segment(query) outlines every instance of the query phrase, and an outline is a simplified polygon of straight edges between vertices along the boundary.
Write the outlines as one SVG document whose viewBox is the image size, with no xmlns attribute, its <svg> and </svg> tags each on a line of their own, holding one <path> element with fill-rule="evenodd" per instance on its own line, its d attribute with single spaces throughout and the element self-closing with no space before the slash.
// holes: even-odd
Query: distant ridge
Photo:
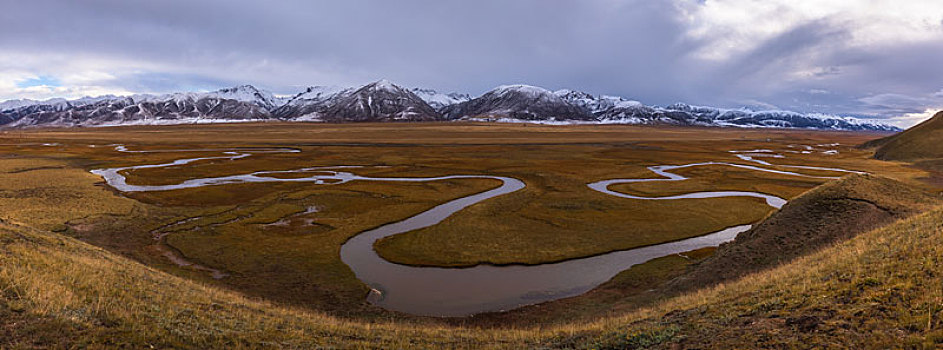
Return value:
<svg viewBox="0 0 943 350">
<path fill-rule="evenodd" d="M 647 106 L 637 101 L 611 96 L 597 96 L 574 90 L 553 91 L 523 84 L 500 86 L 476 98 L 457 93 L 440 93 L 434 90 L 421 88 L 408 89 L 382 79 L 359 87 L 339 87 L 313 86 L 289 98 L 282 98 L 248 84 L 209 92 L 186 92 L 161 95 L 105 96 L 73 100 L 53 99 L 44 101 L 12 100 L 0 103 L 0 128 L 101 126 L 244 122 L 273 120 L 307 122 L 405 122 L 458 120 L 558 124 L 637 124 L 728 127 L 763 127 L 869 131 L 900 131 L 896 127 L 855 119 L 813 113 L 807 114 L 785 111 L 759 111 L 692 106 L 680 103 L 664 107 Z"/>
<path fill-rule="evenodd" d="M 449 119 L 477 118 L 491 118 L 498 119 L 503 118 L 527 121 L 590 121 L 596 118 L 585 106 L 579 106 L 546 89 L 525 85 L 509 85 L 498 87 L 477 98 L 444 108 L 444 112 Z"/>
</svg>

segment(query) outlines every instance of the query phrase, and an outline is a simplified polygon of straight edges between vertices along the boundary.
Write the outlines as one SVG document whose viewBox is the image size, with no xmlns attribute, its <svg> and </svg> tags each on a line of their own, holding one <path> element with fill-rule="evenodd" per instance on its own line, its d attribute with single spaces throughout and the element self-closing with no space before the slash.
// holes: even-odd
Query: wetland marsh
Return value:
<svg viewBox="0 0 943 350">
<path fill-rule="evenodd" d="M 9 164 L 35 159 L 33 169 L 14 169 L 6 175 L 12 178 L 26 172 L 51 178 L 72 177 L 61 190 L 93 194 L 97 204 L 118 210 L 89 208 L 45 215 L 52 228 L 176 274 L 227 287 L 252 296 L 351 317 L 372 317 L 389 314 L 371 303 L 414 314 L 459 316 L 514 307 L 583 293 L 633 265 L 658 257 L 715 245 L 732 238 L 730 228 L 744 228 L 768 215 L 780 203 L 841 174 L 835 168 L 877 173 L 916 183 L 925 173 L 909 167 L 874 160 L 852 146 L 875 135 L 855 133 L 784 130 L 661 128 L 629 126 L 533 126 L 475 124 L 347 125 L 261 125 L 199 126 L 183 132 L 176 127 L 109 128 L 71 131 L 41 130 L 6 134 Z M 374 261 L 425 281 L 416 271 L 475 274 L 474 270 L 545 270 L 554 287 L 520 288 L 509 294 L 472 290 L 451 282 L 439 294 L 458 300 L 470 299 L 457 291 L 487 296 L 486 308 L 458 308 L 450 314 L 398 307 L 381 290 L 391 287 L 391 279 L 374 286 L 344 256 L 345 242 Z M 512 179 L 521 185 L 440 215 L 431 224 L 406 227 L 367 239 L 367 235 L 449 203 L 495 191 Z M 667 250 L 655 249 L 710 236 L 711 232 L 727 232 L 723 239 Z M 616 179 L 656 179 L 651 167 L 674 174 L 673 181 L 612 181 Z M 647 199 L 677 196 L 696 192 L 726 192 L 705 198 Z M 532 281 L 509 275 L 491 281 L 519 281 L 508 285 L 536 285 Z M 20 211 L 6 216 L 30 218 L 38 213 Z M 38 182 L 31 200 L 43 200 Z M 601 262 L 621 253 L 621 263 Z M 586 185 L 610 180 L 595 191 Z M 584 273 L 559 267 L 581 265 Z M 513 302 L 493 302 L 513 294 Z M 648 249 L 649 255 L 633 254 Z"/>
</svg>

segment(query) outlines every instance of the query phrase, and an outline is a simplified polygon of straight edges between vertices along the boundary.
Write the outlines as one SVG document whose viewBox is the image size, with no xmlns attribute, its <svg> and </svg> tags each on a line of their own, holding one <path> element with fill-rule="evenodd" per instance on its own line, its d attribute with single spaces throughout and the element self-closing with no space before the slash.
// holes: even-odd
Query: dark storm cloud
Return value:
<svg viewBox="0 0 943 350">
<path fill-rule="evenodd" d="M 401 84 L 477 94 L 503 83 L 526 83 L 554 89 L 569 88 L 600 94 L 620 95 L 656 105 L 681 101 L 730 107 L 748 105 L 886 117 L 920 110 L 943 99 L 932 95 L 943 89 L 943 68 L 934 62 L 934 53 L 943 52 L 943 41 L 938 39 L 852 47 L 846 44 L 855 25 L 832 17 L 798 22 L 742 52 L 732 48 L 730 56 L 707 60 L 696 55 L 727 37 L 741 36 L 740 27 L 710 29 L 705 36 L 691 35 L 693 11 L 708 3 L 696 1 L 541 0 L 261 1 L 2 1 L 0 46 L 0 80 L 51 76 L 69 85 L 68 73 L 75 71 L 83 85 L 134 92 L 163 92 L 184 89 L 209 89 L 248 82 L 282 93 L 292 93 L 307 85 L 353 85 L 385 77 Z M 880 97 L 885 94 L 901 95 L 891 104 Z M 0 87 L 0 99 L 12 93 Z"/>
</svg>

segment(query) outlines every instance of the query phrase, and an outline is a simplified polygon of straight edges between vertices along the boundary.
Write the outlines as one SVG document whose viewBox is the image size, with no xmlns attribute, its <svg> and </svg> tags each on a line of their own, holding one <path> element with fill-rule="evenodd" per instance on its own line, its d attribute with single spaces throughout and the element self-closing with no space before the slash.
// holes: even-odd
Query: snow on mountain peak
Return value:
<svg viewBox="0 0 943 350">
<path fill-rule="evenodd" d="M 631 108 L 642 107 L 643 105 L 641 102 L 633 100 L 629 100 L 621 97 L 615 96 L 601 95 L 598 99 L 600 102 L 600 104 L 604 104 L 616 108 Z"/>
<path fill-rule="evenodd" d="M 588 108 L 595 113 L 606 110 L 617 109 L 627 109 L 643 107 L 642 103 L 633 100 L 629 100 L 622 97 L 605 95 L 595 96 L 585 92 L 566 89 L 554 91 L 554 94 L 575 105 Z"/>
<path fill-rule="evenodd" d="M 249 103 L 253 103 L 259 106 L 270 110 L 279 106 L 282 101 L 269 91 L 261 90 L 251 85 L 247 84 L 223 89 L 208 93 L 202 96 L 192 96 L 197 98 L 204 97 L 208 97 L 224 99 L 230 99 Z"/>
<path fill-rule="evenodd" d="M 515 84 L 513 85 L 503 85 L 499 86 L 491 91 L 491 93 L 503 94 L 512 93 L 516 93 L 528 95 L 532 96 L 551 95 L 553 94 L 548 90 L 540 87 L 522 84 Z"/>
<path fill-rule="evenodd" d="M 565 89 L 552 92 L 544 88 L 521 84 L 500 86 L 474 99 L 466 95 L 419 88 L 405 89 L 384 78 L 360 87 L 312 86 L 288 100 L 250 85 L 241 85 L 209 92 L 186 92 L 161 95 L 149 95 L 84 97 L 79 99 L 15 100 L 0 102 L 0 124 L 13 127 L 36 125 L 96 125 L 149 122 L 153 119 L 165 123 L 182 123 L 194 120 L 263 120 L 271 118 L 302 121 L 349 121 L 436 120 L 486 117 L 498 120 L 567 123 L 595 123 L 701 125 L 706 126 L 769 127 L 893 131 L 897 129 L 877 121 L 815 113 L 804 113 L 774 110 L 733 109 L 697 106 L 679 103 L 663 107 L 651 106 L 617 96 L 593 95 L 582 91 Z"/>
<path fill-rule="evenodd" d="M 594 96 L 586 92 L 567 89 L 561 89 L 553 92 L 553 94 L 559 96 L 563 98 L 578 98 L 595 99 Z"/>
<path fill-rule="evenodd" d="M 228 88 L 223 88 L 216 91 L 218 93 L 238 93 L 242 92 L 253 93 L 258 93 L 262 91 L 253 86 L 248 84 L 243 84 L 245 85 L 240 85 Z"/>
<path fill-rule="evenodd" d="M 447 117 L 456 119 L 467 118 L 480 118 L 536 121 L 541 120 L 551 120 L 555 121 L 572 120 L 588 121 L 594 118 L 589 109 L 561 97 L 546 89 L 528 85 L 518 84 L 500 86 L 477 98 L 455 105 L 442 111 Z"/>
<path fill-rule="evenodd" d="M 76 99 L 70 100 L 63 98 L 52 98 L 44 100 L 20 99 L 9 100 L 0 102 L 0 111 L 10 110 L 37 105 L 44 105 L 65 107 L 66 106 L 78 106 L 111 99 L 117 99 L 121 97 L 113 95 L 103 95 L 101 96 L 87 96 Z"/>
<path fill-rule="evenodd" d="M 394 84 L 390 81 L 386 79 L 381 79 L 367 85 L 364 87 L 370 87 L 376 90 L 395 91 L 401 89 L 400 87 Z"/>
<path fill-rule="evenodd" d="M 436 90 L 423 88 L 413 88 L 409 90 L 422 99 L 432 107 L 438 109 L 451 105 L 467 101 L 471 99 L 467 94 L 451 93 L 446 94 L 437 92 Z"/>
<path fill-rule="evenodd" d="M 306 88 L 306 90 L 292 98 L 292 101 L 311 100 L 323 100 L 340 93 L 350 90 L 351 89 L 338 86 L 311 86 Z"/>
<path fill-rule="evenodd" d="M 0 111 L 16 109 L 17 108 L 35 105 L 49 102 L 52 100 L 41 101 L 29 99 L 15 99 L 11 100 L 0 102 Z M 59 99 L 63 101 L 65 100 Z"/>
</svg>

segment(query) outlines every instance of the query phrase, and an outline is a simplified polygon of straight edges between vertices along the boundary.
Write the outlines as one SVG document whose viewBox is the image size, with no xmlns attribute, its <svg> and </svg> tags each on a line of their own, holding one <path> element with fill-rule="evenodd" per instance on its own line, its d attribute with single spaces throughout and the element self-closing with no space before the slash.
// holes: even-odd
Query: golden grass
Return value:
<svg viewBox="0 0 943 350">
<path fill-rule="evenodd" d="M 522 196 L 480 204 L 468 209 L 460 216 L 453 216 L 435 226 L 395 236 L 378 241 L 375 247 L 379 254 L 388 260 L 404 264 L 442 266 L 468 266 L 480 263 L 503 264 L 519 263 L 530 264 L 547 263 L 682 239 L 720 230 L 727 227 L 759 221 L 772 210 L 763 200 L 754 198 L 732 198 L 653 201 L 622 199 L 587 191 L 581 204 L 576 197 L 564 202 L 547 201 L 542 207 L 552 207 L 555 211 L 542 211 L 539 206 L 519 207 L 533 199 Z M 510 221 L 501 213 L 513 212 L 522 217 Z"/>
<path fill-rule="evenodd" d="M 685 295 L 654 307 L 596 323 L 591 328 L 605 329 L 604 333 L 560 340 L 561 344 L 592 344 L 596 348 L 618 348 L 634 342 L 649 341 L 661 335 L 662 341 L 650 346 L 669 349 L 672 343 L 680 343 L 681 347 L 714 348 L 937 348 L 943 343 L 943 276 L 940 272 L 943 253 L 943 206 L 927 213 L 881 228 L 774 269 L 750 275 L 738 281 Z"/>
<path fill-rule="evenodd" d="M 931 118 L 902 132 L 879 140 L 875 140 L 864 144 L 864 146 L 879 146 L 875 152 L 875 157 L 880 159 L 912 161 L 923 159 L 938 159 L 943 158 L 943 149 L 937 141 L 943 136 L 943 112 L 939 112 Z"/>
<path fill-rule="evenodd" d="M 641 141 L 689 140 L 732 141 L 758 141 L 789 139 L 800 141 L 821 139 L 841 142 L 847 145 L 854 145 L 886 135 L 862 133 L 779 129 L 744 129 L 621 125 L 580 125 L 566 126 L 490 123 L 381 123 L 322 124 L 314 123 L 274 123 L 251 123 L 200 125 L 140 126 L 77 129 L 60 128 L 0 131 L 4 143 L 27 143 L 58 142 L 66 144 L 76 142 L 104 145 L 116 142 L 139 144 L 161 144 L 198 143 L 210 140 L 216 145 L 225 144 L 243 145 L 250 144 L 370 144 L 540 144 L 619 143 Z"/>
<path fill-rule="evenodd" d="M 717 165 L 690 168 L 680 169 L 672 172 L 690 178 L 684 181 L 667 183 L 663 182 L 644 182 L 631 184 L 627 183 L 614 185 L 609 188 L 619 192 L 648 197 L 668 196 L 707 190 L 716 191 L 752 191 L 770 194 L 789 199 L 794 197 L 828 180 L 767 173 Z M 840 176 L 844 174 L 836 174 Z"/>
<path fill-rule="evenodd" d="M 168 275 L 80 242 L 54 234 L 3 224 L 0 231 L 0 347 L 118 347 L 195 348 L 314 348 L 318 347 L 373 348 L 435 347 L 442 348 L 517 347 L 531 341 L 526 333 L 514 330 L 490 332 L 464 330 L 417 324 L 348 322 L 317 313 L 286 308 Z"/>
<path fill-rule="evenodd" d="M 83 170 L 70 167 L 65 162 L 40 159 L 1 159 L 2 169 L 6 171 L 0 174 L 0 217 L 7 221 L 28 224 L 40 228 L 62 230 L 68 218 L 78 218 L 94 215 L 128 215 L 136 204 L 133 200 L 115 197 L 113 193 L 102 187 L 90 186 L 99 178 Z"/>
<path fill-rule="evenodd" d="M 753 223 L 765 217 L 772 209 L 756 198 L 728 198 L 689 200 L 651 201 L 616 198 L 588 190 L 585 185 L 589 181 L 614 178 L 656 178 L 646 167 L 661 164 L 681 164 L 710 161 L 738 161 L 727 150 L 765 148 L 784 149 L 794 143 L 818 144 L 825 141 L 804 140 L 753 141 L 729 143 L 698 139 L 687 142 L 645 142 L 646 146 L 593 148 L 571 146 L 564 148 L 538 148 L 541 154 L 522 152 L 527 157 L 511 153 L 502 157 L 523 166 L 545 171 L 536 177 L 529 173 L 514 173 L 527 181 L 529 188 L 479 204 L 435 226 L 382 239 L 375 247 L 385 259 L 403 264 L 426 266 L 468 266 L 481 263 L 502 264 L 536 264 L 558 261 L 692 237 L 736 225 Z M 733 190 L 762 192 L 792 198 L 828 180 L 766 173 L 716 165 L 680 169 L 675 172 L 691 179 L 675 182 L 655 182 L 614 185 L 613 190 L 644 196 L 664 196 L 697 191 Z M 774 163 L 836 167 L 879 173 L 898 178 L 912 184 L 924 172 L 869 159 L 867 154 L 846 145 L 841 154 L 832 156 L 792 154 L 786 159 L 769 159 Z M 783 169 L 824 176 L 840 176 L 844 173 Z M 575 160 L 568 155 L 579 155 Z"/>
</svg>

